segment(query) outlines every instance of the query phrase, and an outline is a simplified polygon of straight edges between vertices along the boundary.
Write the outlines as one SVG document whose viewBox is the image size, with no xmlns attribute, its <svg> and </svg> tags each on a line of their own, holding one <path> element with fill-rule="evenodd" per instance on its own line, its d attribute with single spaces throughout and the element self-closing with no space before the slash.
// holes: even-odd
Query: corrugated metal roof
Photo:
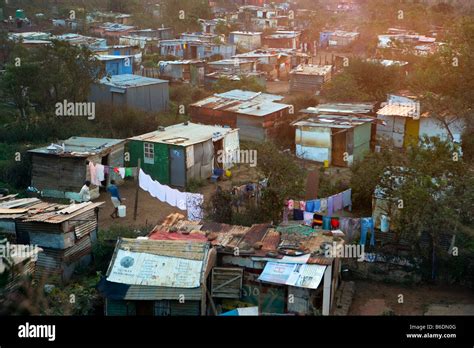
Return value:
<svg viewBox="0 0 474 348">
<path fill-rule="evenodd" d="M 239 31 L 233 31 L 229 33 L 232 34 L 243 35 L 250 36 L 260 35 L 263 33 L 261 32 L 255 32 Z"/>
<path fill-rule="evenodd" d="M 320 104 L 314 107 L 309 107 L 300 111 L 301 113 L 315 114 L 326 113 L 331 114 L 335 113 L 340 114 L 338 113 L 347 114 L 367 114 L 372 112 L 376 103 L 326 103 L 324 104 Z"/>
<path fill-rule="evenodd" d="M 122 74 L 120 75 L 116 75 L 108 77 L 105 77 L 100 80 L 100 83 L 106 85 L 114 87 L 125 88 L 130 88 L 150 85 L 159 84 L 164 84 L 164 83 L 168 84 L 168 81 L 154 78 L 150 78 L 132 74 Z"/>
<path fill-rule="evenodd" d="M 133 239 L 119 238 L 107 272 L 107 280 L 112 282 L 131 285 L 160 286 L 172 288 L 197 288 L 201 287 L 202 276 L 205 270 L 209 249 L 209 242 L 156 240 L 144 239 Z"/>
<path fill-rule="evenodd" d="M 130 138 L 130 140 L 136 140 L 157 143 L 171 144 L 179 146 L 187 146 L 204 142 L 210 140 L 216 141 L 223 138 L 227 134 L 239 130 L 225 127 L 197 124 L 197 123 L 188 122 L 187 125 L 184 123 L 174 125 L 167 127 L 162 131 L 158 130 L 148 133 Z"/>
<path fill-rule="evenodd" d="M 419 114 L 419 107 L 414 103 L 389 103 L 381 108 L 377 113 L 377 115 L 390 116 L 411 117 L 411 118 L 419 116 L 420 117 L 428 117 L 428 114 Z"/>
<path fill-rule="evenodd" d="M 14 199 L 4 202 L 0 203 L 0 219 L 14 219 L 32 216 L 43 213 L 54 212 L 64 209 L 67 205 L 45 202 L 43 202 L 37 198 L 27 198 L 23 199 Z"/>
<path fill-rule="evenodd" d="M 216 97 L 244 101 L 256 100 L 261 101 L 278 101 L 283 99 L 285 97 L 278 95 L 259 92 L 246 91 L 238 89 L 234 89 L 220 94 L 215 94 Z"/>
<path fill-rule="evenodd" d="M 211 66 L 214 65 L 234 65 L 236 66 L 242 64 L 248 63 L 252 63 L 255 61 L 248 59 L 242 59 L 235 58 L 231 59 L 224 59 L 216 61 L 210 62 L 207 64 Z"/>
<path fill-rule="evenodd" d="M 65 205 L 55 203 L 43 202 L 36 198 L 30 198 L 28 199 L 20 199 L 7 201 L 0 204 L 0 219 L 19 219 L 25 222 L 43 222 L 55 224 L 59 224 L 83 213 L 94 209 L 105 203 L 99 202 L 95 203 L 91 202 L 87 202 L 78 204 Z M 21 210 L 17 208 L 21 206 Z"/>
<path fill-rule="evenodd" d="M 290 105 L 281 103 L 277 103 L 273 102 L 283 100 L 282 96 L 263 93 L 238 90 L 234 90 L 223 93 L 214 95 L 192 104 L 195 107 L 200 107 L 218 110 L 224 110 L 244 115 L 259 116 L 264 116 L 290 107 Z"/>
<path fill-rule="evenodd" d="M 72 137 L 66 140 L 61 141 L 56 145 L 60 145 L 64 144 L 64 151 L 60 150 L 58 146 L 57 149 L 47 149 L 50 147 L 45 147 L 29 150 L 28 152 L 34 153 L 47 154 L 62 156 L 89 157 L 87 156 L 98 154 L 124 142 L 124 139 L 95 138 L 89 137 Z"/>
<path fill-rule="evenodd" d="M 318 115 L 320 116 L 307 118 L 296 122 L 292 123 L 294 126 L 305 127 L 315 127 L 332 128 L 336 128 L 347 129 L 356 127 L 366 123 L 370 123 L 376 120 L 373 118 L 365 118 L 352 116 L 342 115 Z"/>
<path fill-rule="evenodd" d="M 296 38 L 300 36 L 301 36 L 301 32 L 297 31 L 281 31 L 279 30 L 274 33 L 267 35 L 263 38 L 267 39 L 271 39 L 292 38 Z"/>
<path fill-rule="evenodd" d="M 164 256 L 203 261 L 207 254 L 208 246 L 207 242 L 197 242 L 177 241 L 161 240 L 139 239 L 120 238 L 116 247 L 116 251 L 123 250 L 139 253 L 145 253 Z"/>
<path fill-rule="evenodd" d="M 87 202 L 79 204 L 73 204 L 67 207 L 57 211 L 43 213 L 39 212 L 31 217 L 21 218 L 25 222 L 44 222 L 48 223 L 57 224 L 62 223 L 71 219 L 76 216 L 88 211 L 92 210 L 104 204 L 104 202 L 99 202 L 95 203 L 91 202 Z"/>
<path fill-rule="evenodd" d="M 268 224 L 257 224 L 250 227 L 231 225 L 213 222 L 204 222 L 201 224 L 184 220 L 184 216 L 175 217 L 173 213 L 167 218 L 166 223 L 155 227 L 150 236 L 156 231 L 160 237 L 162 233 L 167 233 L 173 235 L 177 235 L 186 230 L 199 232 L 209 240 L 212 246 L 217 247 L 217 250 L 224 253 L 234 253 L 237 247 L 241 256 L 248 255 L 252 257 L 269 259 L 280 259 L 284 256 L 278 253 L 278 247 L 285 245 L 295 245 L 313 255 L 309 258 L 308 263 L 325 265 L 331 264 L 333 259 L 325 257 L 322 253 L 321 248 L 322 243 L 333 243 L 333 237 L 324 235 L 322 231 L 315 230 L 307 226 L 303 225 L 279 226 L 275 229 Z M 268 252 L 272 252 L 277 255 L 268 256 Z M 177 231 L 171 233 L 170 230 Z"/>
<path fill-rule="evenodd" d="M 291 74 L 306 75 L 317 75 L 317 76 L 330 74 L 332 70 L 332 65 L 300 65 L 294 69 L 289 73 Z"/>
<path fill-rule="evenodd" d="M 135 56 L 133 55 L 96 55 L 96 58 L 100 61 L 110 61 L 124 59 L 128 58 L 132 58 Z"/>
</svg>

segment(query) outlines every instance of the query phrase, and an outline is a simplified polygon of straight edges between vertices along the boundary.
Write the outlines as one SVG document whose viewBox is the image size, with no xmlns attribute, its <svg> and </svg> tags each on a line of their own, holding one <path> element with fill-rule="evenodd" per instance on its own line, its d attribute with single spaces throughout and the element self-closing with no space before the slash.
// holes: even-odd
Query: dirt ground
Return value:
<svg viewBox="0 0 474 348">
<path fill-rule="evenodd" d="M 119 187 L 120 196 L 125 199 L 123 203 L 127 206 L 126 217 L 112 219 L 110 215 L 115 211 L 108 192 L 102 192 L 99 198 L 94 202 L 106 202 L 100 209 L 99 216 L 99 225 L 101 229 L 107 229 L 114 225 L 121 225 L 135 227 L 145 227 L 151 230 L 156 225 L 161 223 L 169 214 L 178 212 L 186 216 L 186 211 L 182 211 L 154 198 L 147 192 L 139 189 L 138 202 L 137 219 L 133 220 L 135 199 L 136 193 L 136 185 L 134 181 L 127 181 Z M 205 185 L 195 191 L 203 194 L 206 202 L 219 185 L 226 190 L 238 185 L 257 179 L 257 175 L 255 169 L 242 165 L 231 169 L 232 174 L 231 178 L 225 178 L 217 183 L 211 183 L 209 179 L 205 181 Z"/>
<path fill-rule="evenodd" d="M 349 315 L 386 315 L 390 313 L 397 315 L 422 315 L 442 313 L 442 315 L 474 315 L 474 293 L 469 289 L 457 286 L 437 285 L 428 285 L 404 286 L 400 285 L 366 281 L 356 281 L 356 289 Z M 399 303 L 399 295 L 403 295 L 403 303 Z"/>
</svg>

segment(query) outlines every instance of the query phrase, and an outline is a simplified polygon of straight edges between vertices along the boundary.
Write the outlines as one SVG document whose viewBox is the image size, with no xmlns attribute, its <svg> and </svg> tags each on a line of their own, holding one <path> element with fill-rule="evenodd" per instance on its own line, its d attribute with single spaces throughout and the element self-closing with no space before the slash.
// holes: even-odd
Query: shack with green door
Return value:
<svg viewBox="0 0 474 348">
<path fill-rule="evenodd" d="M 225 127 L 204 125 L 188 122 L 165 127 L 161 127 L 156 131 L 133 137 L 129 139 L 128 148 L 130 155 L 130 166 L 138 166 L 138 159 L 141 159 L 141 167 L 143 171 L 162 184 L 183 187 L 192 180 L 203 180 L 211 177 L 214 168 L 228 169 L 233 163 L 218 160 L 225 157 L 221 156 L 222 153 L 236 154 L 239 150 L 239 139 L 238 130 Z"/>
</svg>

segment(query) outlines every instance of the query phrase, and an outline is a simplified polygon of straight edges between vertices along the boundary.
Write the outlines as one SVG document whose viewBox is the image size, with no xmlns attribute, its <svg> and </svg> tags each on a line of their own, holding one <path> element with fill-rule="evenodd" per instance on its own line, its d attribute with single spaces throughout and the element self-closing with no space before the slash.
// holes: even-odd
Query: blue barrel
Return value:
<svg viewBox="0 0 474 348">
<path fill-rule="evenodd" d="M 331 230 L 331 224 L 330 226 L 331 218 L 330 216 L 323 216 L 323 222 L 322 229 L 325 230 Z"/>
</svg>

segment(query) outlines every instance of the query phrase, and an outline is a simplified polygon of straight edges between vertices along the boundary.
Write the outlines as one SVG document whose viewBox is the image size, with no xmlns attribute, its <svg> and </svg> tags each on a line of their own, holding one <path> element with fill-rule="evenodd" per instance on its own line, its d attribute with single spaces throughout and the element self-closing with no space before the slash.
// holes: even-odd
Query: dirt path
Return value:
<svg viewBox="0 0 474 348">
<path fill-rule="evenodd" d="M 456 286 L 418 285 L 409 287 L 400 285 L 363 281 L 356 281 L 356 289 L 349 315 L 385 315 L 389 314 L 402 315 L 423 315 L 429 311 L 431 305 L 441 305 L 447 308 L 443 313 L 446 315 L 453 315 L 458 314 L 456 308 L 474 304 L 474 295 L 472 290 Z M 403 295 L 403 303 L 399 303 L 400 295 Z M 455 304 L 459 306 L 446 306 Z"/>
<path fill-rule="evenodd" d="M 113 219 L 110 216 L 114 210 L 109 194 L 103 191 L 96 202 L 106 202 L 100 209 L 99 216 L 99 225 L 100 229 L 107 229 L 114 225 L 120 225 L 134 227 L 146 227 L 151 230 L 156 225 L 161 223 L 169 214 L 178 212 L 186 216 L 186 212 L 161 201 L 153 197 L 147 192 L 139 189 L 138 212 L 136 221 L 133 217 L 136 189 L 135 181 L 127 181 L 119 187 L 120 196 L 125 199 L 123 203 L 127 206 L 126 217 Z M 232 175 L 231 179 L 225 178 L 217 183 L 211 183 L 209 179 L 205 181 L 205 185 L 195 191 L 203 194 L 205 203 L 216 189 L 217 185 L 221 186 L 224 189 L 229 189 L 234 185 L 239 185 L 242 183 L 251 181 L 257 178 L 255 170 L 256 169 L 243 165 L 231 169 Z"/>
</svg>

